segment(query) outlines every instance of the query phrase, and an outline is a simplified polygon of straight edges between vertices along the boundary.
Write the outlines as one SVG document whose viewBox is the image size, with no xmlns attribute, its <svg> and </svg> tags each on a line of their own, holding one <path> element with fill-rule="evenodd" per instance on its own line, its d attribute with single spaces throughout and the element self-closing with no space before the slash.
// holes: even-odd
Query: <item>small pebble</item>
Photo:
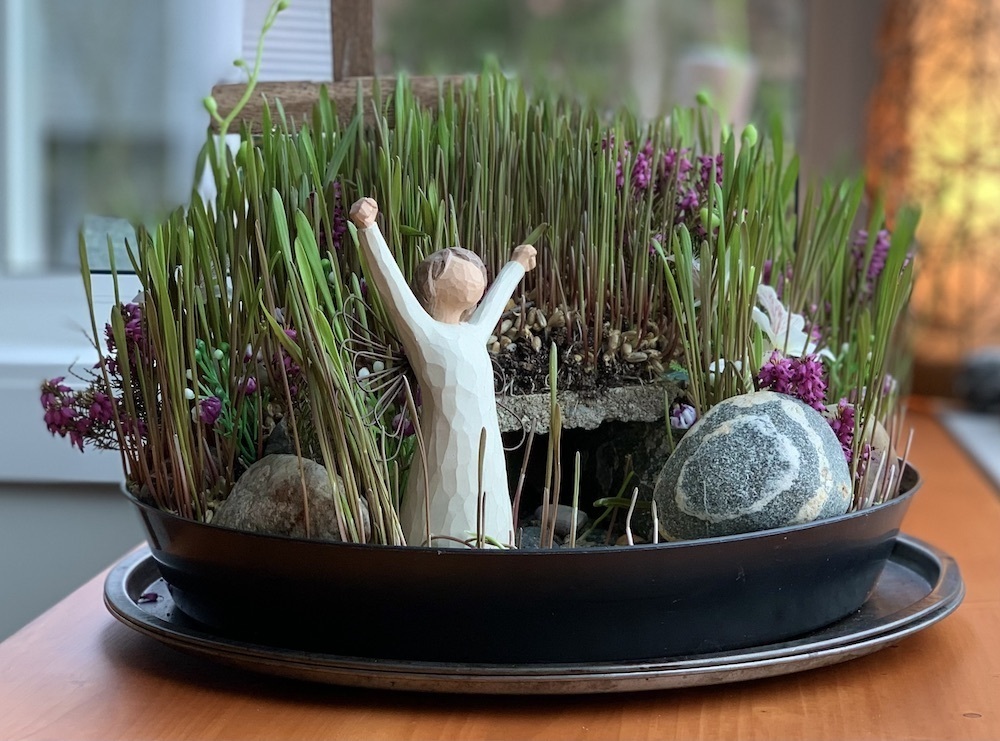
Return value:
<svg viewBox="0 0 1000 741">
<path fill-rule="evenodd" d="M 569 535 L 573 529 L 573 508 L 569 505 L 562 504 L 557 506 L 555 517 L 555 534 L 561 537 L 565 537 Z M 576 512 L 576 521 L 575 530 L 577 532 L 589 522 L 589 518 L 586 513 L 578 509 Z M 539 507 L 534 514 L 535 519 L 540 521 L 542 516 L 543 508 Z"/>
</svg>

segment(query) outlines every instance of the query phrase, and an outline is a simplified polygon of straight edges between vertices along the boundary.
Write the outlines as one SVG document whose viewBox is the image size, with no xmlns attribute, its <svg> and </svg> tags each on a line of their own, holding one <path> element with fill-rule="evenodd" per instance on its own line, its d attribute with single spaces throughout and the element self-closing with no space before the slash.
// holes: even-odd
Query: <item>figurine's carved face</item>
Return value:
<svg viewBox="0 0 1000 741">
<path fill-rule="evenodd" d="M 416 267 L 412 288 L 415 295 L 431 316 L 440 321 L 450 322 L 466 320 L 483 296 L 487 285 L 486 270 L 480 258 L 470 251 L 455 247 L 440 250 L 429 256 Z"/>
<path fill-rule="evenodd" d="M 483 297 L 486 286 L 486 281 L 481 268 L 467 260 L 453 257 L 446 265 L 436 282 L 435 289 L 436 303 L 440 306 L 447 304 L 450 308 L 459 309 L 466 311 L 476 306 Z"/>
</svg>

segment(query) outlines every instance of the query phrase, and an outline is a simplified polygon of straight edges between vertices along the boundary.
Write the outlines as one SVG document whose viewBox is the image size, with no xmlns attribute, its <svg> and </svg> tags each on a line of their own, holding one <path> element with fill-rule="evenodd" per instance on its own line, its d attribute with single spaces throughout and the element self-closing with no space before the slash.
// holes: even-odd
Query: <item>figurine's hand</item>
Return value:
<svg viewBox="0 0 1000 741">
<path fill-rule="evenodd" d="M 358 228 L 366 228 L 372 226 L 375 222 L 378 211 L 378 205 L 374 199 L 365 197 L 360 199 L 354 203 L 350 211 L 350 215 L 352 220 Z"/>
<path fill-rule="evenodd" d="M 537 250 L 531 245 L 520 245 L 513 250 L 512 260 L 521 264 L 524 268 L 526 272 L 533 270 L 536 266 L 536 260 Z"/>
</svg>

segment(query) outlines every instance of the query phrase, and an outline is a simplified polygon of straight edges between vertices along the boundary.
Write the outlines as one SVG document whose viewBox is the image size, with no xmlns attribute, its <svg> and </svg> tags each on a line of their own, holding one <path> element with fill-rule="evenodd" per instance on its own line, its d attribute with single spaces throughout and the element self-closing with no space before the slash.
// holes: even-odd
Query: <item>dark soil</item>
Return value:
<svg viewBox="0 0 1000 741">
<path fill-rule="evenodd" d="M 569 343 L 566 328 L 550 330 L 548 341 L 556 344 L 558 356 L 557 388 L 561 390 L 572 390 L 585 395 L 589 393 L 598 394 L 604 389 L 632 385 L 653 380 L 655 375 L 648 366 L 628 364 L 615 357 L 606 362 L 602 357 L 595 365 L 587 362 L 586 351 L 579 341 Z M 506 395 L 540 393 L 549 391 L 549 345 L 544 343 L 540 351 L 534 350 L 528 338 L 518 338 L 505 350 L 494 356 L 494 365 L 498 372 L 497 391 Z"/>
</svg>

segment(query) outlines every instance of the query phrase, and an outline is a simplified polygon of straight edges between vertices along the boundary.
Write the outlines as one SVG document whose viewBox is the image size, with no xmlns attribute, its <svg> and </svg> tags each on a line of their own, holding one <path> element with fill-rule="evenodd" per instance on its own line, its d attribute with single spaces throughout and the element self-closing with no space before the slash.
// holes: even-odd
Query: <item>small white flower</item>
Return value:
<svg viewBox="0 0 1000 741">
<path fill-rule="evenodd" d="M 707 369 L 707 375 L 710 382 L 715 383 L 718 377 L 724 373 L 727 365 L 733 368 L 736 375 L 740 376 L 743 370 L 742 361 L 728 361 L 722 358 L 719 358 L 711 363 Z"/>
<path fill-rule="evenodd" d="M 742 361 L 727 361 L 724 359 L 720 358 L 710 364 L 708 368 L 708 372 L 713 375 L 717 373 L 720 374 L 724 372 L 727 364 L 732 366 L 738 374 L 742 371 Z"/>
<path fill-rule="evenodd" d="M 185 388 L 184 395 L 187 400 L 193 400 L 195 397 L 195 392 L 189 388 Z"/>
<path fill-rule="evenodd" d="M 369 369 L 365 367 L 361 367 L 357 372 L 357 378 L 359 381 L 362 380 L 370 375 Z"/>
<path fill-rule="evenodd" d="M 372 365 L 372 371 L 376 373 L 383 371 L 385 368 L 384 362 L 380 360 L 375 360 Z"/>
<path fill-rule="evenodd" d="M 757 290 L 757 299 L 765 311 L 753 306 L 752 320 L 761 328 L 770 344 L 765 350 L 765 359 L 773 349 L 779 350 L 787 357 L 804 357 L 815 353 L 834 360 L 834 355 L 826 348 L 817 351 L 817 345 L 805 331 L 805 319 L 802 315 L 791 313 L 778 298 L 775 289 L 768 285 L 760 284 Z"/>
</svg>

